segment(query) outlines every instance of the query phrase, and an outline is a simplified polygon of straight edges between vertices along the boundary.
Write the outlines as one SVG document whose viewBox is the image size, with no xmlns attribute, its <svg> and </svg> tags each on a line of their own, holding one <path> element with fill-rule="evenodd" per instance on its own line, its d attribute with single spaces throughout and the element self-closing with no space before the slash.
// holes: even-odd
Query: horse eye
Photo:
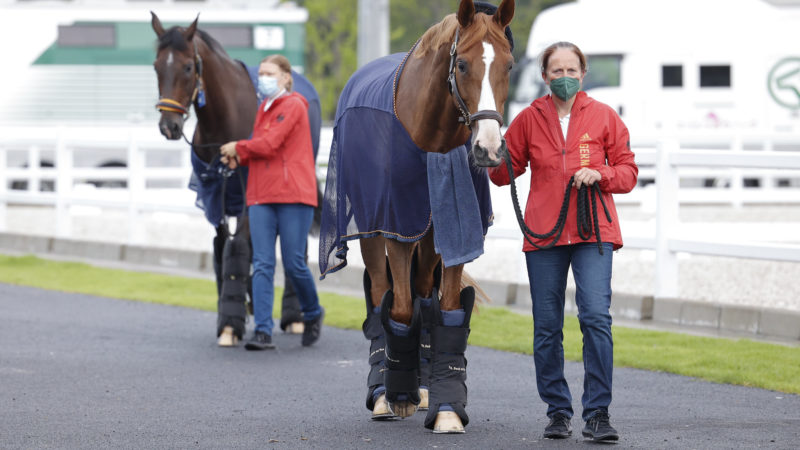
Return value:
<svg viewBox="0 0 800 450">
<path fill-rule="evenodd" d="M 467 69 L 467 64 L 465 61 L 461 60 L 457 61 L 457 66 L 458 70 L 462 73 L 466 73 Z"/>
<path fill-rule="evenodd" d="M 184 70 L 186 74 L 190 74 L 192 70 L 192 66 L 191 64 L 187 64 L 184 69 Z"/>
<path fill-rule="evenodd" d="M 508 65 L 508 69 L 507 69 L 509 72 L 512 71 L 513 67 L 514 67 L 513 63 L 509 63 Z"/>
</svg>

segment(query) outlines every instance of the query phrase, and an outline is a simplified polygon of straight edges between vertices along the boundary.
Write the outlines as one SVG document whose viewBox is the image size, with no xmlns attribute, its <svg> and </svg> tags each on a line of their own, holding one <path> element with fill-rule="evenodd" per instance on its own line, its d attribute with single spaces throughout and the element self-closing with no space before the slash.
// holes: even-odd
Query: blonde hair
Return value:
<svg viewBox="0 0 800 450">
<path fill-rule="evenodd" d="M 289 80 L 286 87 L 288 91 L 292 91 L 293 83 L 293 79 L 291 75 L 292 70 L 291 65 L 289 61 L 285 56 L 278 54 L 274 54 L 266 57 L 262 59 L 261 63 L 269 62 L 274 64 L 278 66 L 281 71 L 289 75 Z"/>
<path fill-rule="evenodd" d="M 545 49 L 540 56 L 541 70 L 543 74 L 546 72 L 550 58 L 555 51 L 560 48 L 563 48 L 571 51 L 578 57 L 582 74 L 587 72 L 587 61 L 585 56 L 579 48 L 573 43 L 564 41 L 560 41 L 552 44 Z"/>
</svg>

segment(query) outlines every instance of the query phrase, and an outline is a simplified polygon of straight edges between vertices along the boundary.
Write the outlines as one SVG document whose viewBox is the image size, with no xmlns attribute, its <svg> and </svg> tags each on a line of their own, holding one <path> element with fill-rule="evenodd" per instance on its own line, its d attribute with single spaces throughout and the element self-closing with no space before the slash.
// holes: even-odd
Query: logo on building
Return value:
<svg viewBox="0 0 800 450">
<path fill-rule="evenodd" d="M 770 71 L 768 81 L 768 89 L 770 94 L 774 101 L 785 108 L 793 109 L 800 109 L 800 57 L 791 57 L 780 60 Z"/>
</svg>

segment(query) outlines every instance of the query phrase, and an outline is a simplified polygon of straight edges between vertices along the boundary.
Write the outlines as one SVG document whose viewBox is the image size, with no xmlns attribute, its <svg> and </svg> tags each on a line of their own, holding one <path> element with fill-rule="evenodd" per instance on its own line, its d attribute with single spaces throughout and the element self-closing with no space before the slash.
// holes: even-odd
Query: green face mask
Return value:
<svg viewBox="0 0 800 450">
<path fill-rule="evenodd" d="M 551 81 L 549 86 L 552 93 L 563 101 L 567 101 L 577 94 L 580 89 L 580 81 L 576 78 L 566 76 L 552 80 Z"/>
</svg>

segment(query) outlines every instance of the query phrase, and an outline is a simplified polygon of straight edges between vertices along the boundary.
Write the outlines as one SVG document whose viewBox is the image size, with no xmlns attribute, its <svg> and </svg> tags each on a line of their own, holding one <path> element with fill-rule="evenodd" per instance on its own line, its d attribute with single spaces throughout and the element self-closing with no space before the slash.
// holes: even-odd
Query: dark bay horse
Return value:
<svg viewBox="0 0 800 450">
<path fill-rule="evenodd" d="M 223 291 L 222 272 L 223 248 L 228 235 L 227 216 L 239 216 L 243 218 L 239 231 L 250 241 L 246 218 L 243 182 L 236 172 L 232 175 L 223 171 L 219 158 L 219 147 L 226 142 L 248 138 L 251 134 L 259 102 L 252 78 L 244 64 L 231 58 L 220 44 L 209 35 L 198 28 L 198 18 L 187 28 L 180 27 L 164 28 L 156 14 L 151 12 L 153 29 L 158 37 L 158 49 L 154 66 L 158 78 L 159 100 L 157 107 L 161 112 L 159 130 L 168 139 L 175 140 L 185 138 L 183 128 L 185 119 L 193 108 L 198 120 L 192 139 L 193 189 L 198 191 L 198 204 L 204 211 L 207 219 L 216 230 L 213 246 L 218 295 Z M 309 116 L 315 150 L 319 140 L 320 117 L 318 97 L 312 85 L 299 74 L 293 73 L 296 89 L 309 100 Z M 287 276 L 285 284 L 281 320 L 281 328 L 291 327 L 292 323 L 301 322 L 299 303 Z M 218 329 L 220 346 L 232 346 L 242 337 L 243 325 L 235 329 L 221 325 Z M 238 168 L 241 172 L 246 180 L 246 169 Z"/>
<path fill-rule="evenodd" d="M 464 356 L 475 295 L 473 287 L 462 288 L 463 265 L 483 252 L 483 238 L 492 218 L 486 167 L 499 165 L 506 151 L 501 131 L 503 106 L 507 96 L 513 41 L 507 29 L 515 10 L 514 0 L 505 0 L 497 7 L 470 0 L 462 0 L 457 11 L 429 29 L 407 54 L 385 56 L 361 68 L 350 78 L 339 100 L 323 208 L 319 258 L 322 277 L 346 265 L 347 241 L 358 238 L 365 267 L 364 282 L 367 316 L 363 326 L 364 335 L 371 341 L 367 404 L 374 419 L 406 417 L 428 406 L 425 426 L 437 433 L 462 433 L 467 422 L 466 360 Z"/>
</svg>

